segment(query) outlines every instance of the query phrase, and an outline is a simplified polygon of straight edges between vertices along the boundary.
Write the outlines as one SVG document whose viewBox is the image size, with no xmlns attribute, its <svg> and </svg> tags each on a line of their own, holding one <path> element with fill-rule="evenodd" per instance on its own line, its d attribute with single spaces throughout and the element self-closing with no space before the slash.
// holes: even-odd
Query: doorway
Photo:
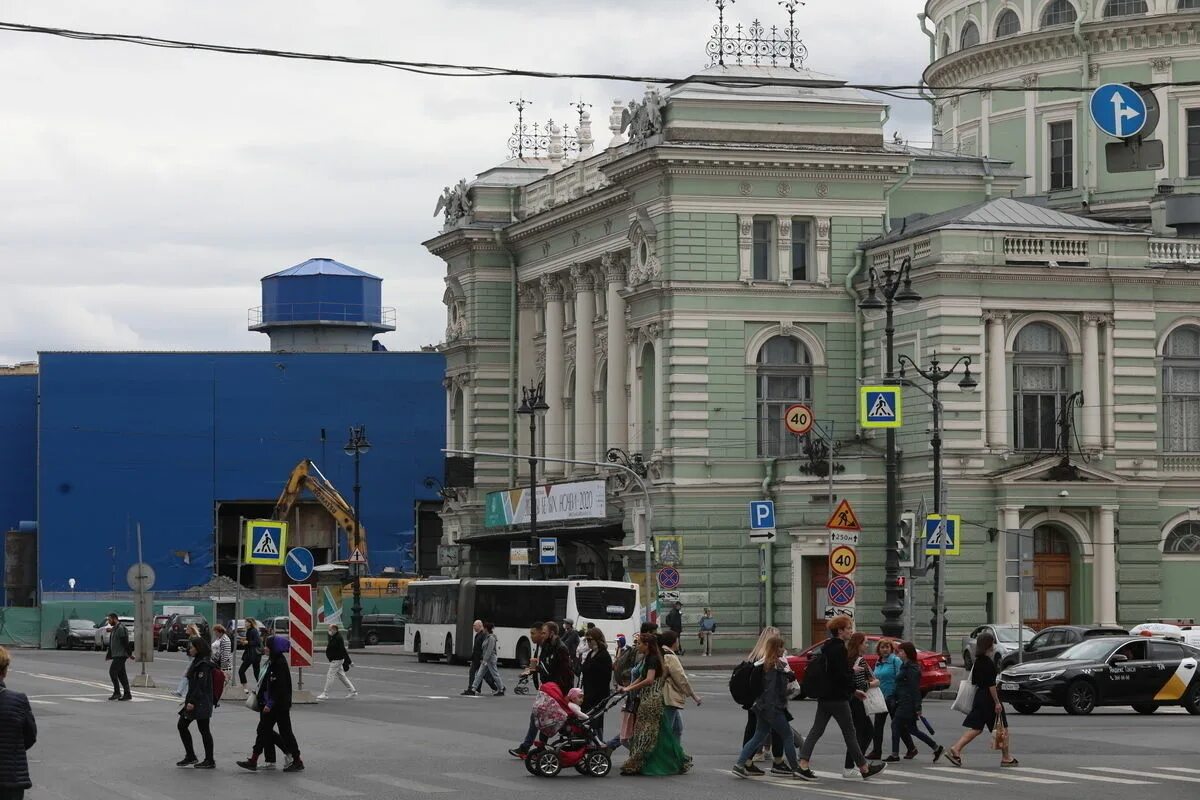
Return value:
<svg viewBox="0 0 1200 800">
<path fill-rule="evenodd" d="M 827 587 L 829 579 L 828 556 L 811 556 L 805 558 L 807 585 L 811 602 L 809 618 L 806 630 L 805 646 L 824 641 L 827 637 L 826 626 L 827 621 L 823 615 L 827 604 Z"/>
<path fill-rule="evenodd" d="M 1062 529 L 1052 525 L 1043 525 L 1034 530 L 1034 592 L 1024 598 L 1023 616 L 1025 624 L 1036 630 L 1053 625 L 1069 624 L 1071 619 L 1071 585 L 1072 561 L 1069 535 Z"/>
</svg>

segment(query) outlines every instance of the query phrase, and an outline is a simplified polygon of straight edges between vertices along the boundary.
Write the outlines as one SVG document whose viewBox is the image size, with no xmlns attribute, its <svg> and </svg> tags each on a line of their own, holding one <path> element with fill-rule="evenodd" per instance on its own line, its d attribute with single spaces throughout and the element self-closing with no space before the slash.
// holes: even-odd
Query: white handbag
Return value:
<svg viewBox="0 0 1200 800">
<path fill-rule="evenodd" d="M 865 711 L 869 714 L 883 714 L 888 713 L 888 709 L 885 697 L 879 687 L 871 687 L 866 692 L 866 696 L 864 702 Z"/>
<path fill-rule="evenodd" d="M 959 684 L 956 697 L 952 705 L 953 709 L 965 715 L 969 713 L 973 706 L 976 694 L 977 688 L 969 679 L 963 679 Z"/>
</svg>

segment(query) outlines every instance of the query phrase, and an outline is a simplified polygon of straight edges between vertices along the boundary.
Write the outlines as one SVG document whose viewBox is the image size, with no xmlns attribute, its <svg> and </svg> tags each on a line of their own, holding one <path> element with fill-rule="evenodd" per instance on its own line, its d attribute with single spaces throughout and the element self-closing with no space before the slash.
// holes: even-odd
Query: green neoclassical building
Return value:
<svg viewBox="0 0 1200 800">
<path fill-rule="evenodd" d="M 787 65 L 731 56 L 689 80 L 613 106 L 608 133 L 596 141 L 585 109 L 570 136 L 556 125 L 514 135 L 512 158 L 443 193 L 444 227 L 425 246 L 446 262 L 448 449 L 515 454 L 513 459 L 475 456 L 473 476 L 447 475 L 442 571 L 460 576 L 526 576 L 529 568 L 510 563 L 530 535 L 519 492 L 491 494 L 528 485 L 529 451 L 557 460 L 538 468 L 545 499 L 537 534 L 558 539 L 558 563 L 547 574 L 642 580 L 647 530 L 679 554 L 680 594 L 690 623 L 707 605 L 728 634 L 756 632 L 760 616 L 760 550 L 748 540 L 748 502 L 774 499 L 778 538 L 767 548 L 765 616 L 799 646 L 823 635 L 831 502 L 847 499 L 861 519 L 856 601 L 860 626 L 874 631 L 882 620 L 885 546 L 884 435 L 858 426 L 859 387 L 882 379 L 883 316 L 859 308 L 872 283 L 908 261 L 919 302 L 896 306 L 895 352 L 922 366 L 969 357 L 979 390 L 967 393 L 952 379 L 940 385 L 947 511 L 962 516 L 960 555 L 949 558 L 945 573 L 951 637 L 976 625 L 1022 614 L 1003 576 L 1010 538 L 1024 535 L 1034 558 L 1034 587 L 1024 598 L 1024 618 L 1035 624 L 1200 616 L 1194 585 L 1200 566 L 1200 289 L 1185 265 L 1151 255 L 1157 236 L 1012 199 L 1026 190 L 1024 163 L 942 150 L 921 150 L 884 140 L 885 105 L 829 77 Z M 931 406 L 910 369 L 899 446 L 900 509 L 932 509 Z M 531 437 L 529 415 L 517 414 L 522 386 L 544 385 L 547 409 Z M 818 429 L 802 438 L 785 431 L 782 412 L 794 402 L 812 407 Z M 929 646 L 930 583 L 909 587 L 916 607 L 914 637 Z M 653 519 L 635 482 L 597 465 L 609 454 L 645 472 Z M 777 80 L 770 88 L 738 82 L 746 78 Z"/>
</svg>

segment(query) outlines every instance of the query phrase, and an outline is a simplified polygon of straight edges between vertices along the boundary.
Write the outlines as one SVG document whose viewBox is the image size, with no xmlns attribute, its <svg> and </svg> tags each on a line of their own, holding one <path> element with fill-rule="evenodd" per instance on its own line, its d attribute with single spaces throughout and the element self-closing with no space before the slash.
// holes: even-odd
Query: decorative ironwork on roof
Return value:
<svg viewBox="0 0 1200 800">
<path fill-rule="evenodd" d="M 809 53 L 795 26 L 794 19 L 797 6 L 805 5 L 804 0 L 780 0 L 779 4 L 787 11 L 789 19 L 788 27 L 781 29 L 773 24 L 768 30 L 757 18 L 747 27 L 736 23 L 731 36 L 730 27 L 724 23 L 724 10 L 736 0 L 714 0 L 719 16 L 712 36 L 705 47 L 710 59 L 710 65 L 727 66 L 727 61 L 736 66 L 787 66 L 793 69 L 802 68 Z"/>
</svg>

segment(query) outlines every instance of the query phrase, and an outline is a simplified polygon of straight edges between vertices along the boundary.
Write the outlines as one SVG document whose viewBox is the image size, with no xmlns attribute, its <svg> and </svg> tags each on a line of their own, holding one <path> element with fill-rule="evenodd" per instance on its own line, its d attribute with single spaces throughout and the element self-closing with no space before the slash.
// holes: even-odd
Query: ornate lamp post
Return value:
<svg viewBox="0 0 1200 800">
<path fill-rule="evenodd" d="M 354 458 L 353 512 L 354 512 L 353 530 L 351 539 L 353 552 L 361 554 L 360 525 L 361 515 L 360 456 L 369 451 L 371 446 L 365 435 L 365 426 L 359 425 L 350 427 L 349 439 L 343 451 Z M 352 563 L 353 575 L 353 602 L 351 612 L 351 632 L 349 644 L 350 649 L 360 649 L 364 647 L 362 632 L 361 581 L 362 563 Z"/>
<path fill-rule="evenodd" d="M 945 514 L 942 478 L 942 404 L 939 398 L 939 384 L 953 374 L 960 365 L 964 367 L 964 373 L 958 384 L 963 391 L 974 391 L 979 385 L 970 372 L 971 360 L 969 356 L 961 356 L 948 368 L 941 367 L 936 355 L 931 359 L 929 368 L 923 369 L 904 354 L 899 359 L 900 369 L 899 376 L 902 383 L 909 384 L 905 377 L 906 365 L 931 384 L 930 396 L 933 410 L 933 430 L 931 443 L 933 451 L 934 469 L 933 505 L 935 515 Z M 931 622 L 932 649 L 948 655 L 948 649 L 945 634 L 946 623 L 945 612 L 943 557 L 939 554 L 934 561 L 935 596 Z M 917 523 L 924 526 L 924 519 Z M 914 533 L 914 541 L 918 538 Z"/>
<path fill-rule="evenodd" d="M 517 410 L 518 414 L 528 416 L 530 435 L 530 457 L 529 461 L 530 479 L 530 523 L 527 541 L 527 552 L 534 553 L 537 541 L 537 513 L 538 509 L 537 486 L 537 462 L 536 443 L 537 421 L 550 409 L 545 400 L 545 386 L 543 381 L 536 384 L 531 383 L 530 387 L 522 387 L 522 400 Z M 544 578 L 544 571 L 540 565 L 540 557 L 538 557 L 537 570 L 539 577 Z M 532 575 L 534 564 L 530 564 Z"/>
<path fill-rule="evenodd" d="M 895 428 L 888 428 L 886 432 L 886 522 L 885 579 L 885 599 L 881 632 L 886 636 L 897 638 L 903 635 L 903 604 L 900 598 L 898 541 L 899 523 L 898 471 Z M 879 273 L 872 267 L 869 272 L 868 296 L 858 303 L 861 310 L 885 310 L 885 341 L 884 384 L 895 385 L 893 368 L 894 330 L 894 304 L 899 303 L 916 303 L 922 298 L 911 287 L 911 259 L 906 257 L 898 270 L 890 265 Z"/>
</svg>

